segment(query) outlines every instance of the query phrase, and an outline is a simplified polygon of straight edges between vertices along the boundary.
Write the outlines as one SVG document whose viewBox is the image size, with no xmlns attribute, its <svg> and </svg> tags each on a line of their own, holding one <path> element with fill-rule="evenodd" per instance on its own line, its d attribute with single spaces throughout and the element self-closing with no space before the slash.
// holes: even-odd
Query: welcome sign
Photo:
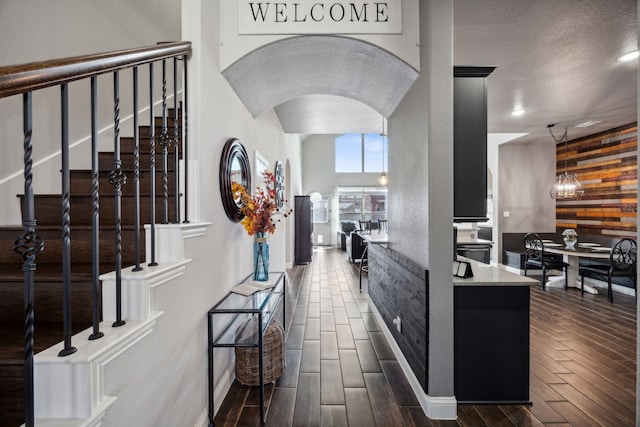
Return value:
<svg viewBox="0 0 640 427">
<path fill-rule="evenodd" d="M 335 0 L 329 1 L 307 0 L 273 2 L 269 1 L 256 1 L 238 0 L 239 34 L 246 35 L 302 34 L 400 34 L 402 30 L 402 0 L 372 1 L 345 1 Z"/>
</svg>

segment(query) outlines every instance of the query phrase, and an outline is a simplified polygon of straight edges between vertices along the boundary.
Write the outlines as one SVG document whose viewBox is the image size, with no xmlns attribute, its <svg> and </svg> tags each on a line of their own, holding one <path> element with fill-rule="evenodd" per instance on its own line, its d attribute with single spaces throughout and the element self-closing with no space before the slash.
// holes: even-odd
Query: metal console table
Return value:
<svg viewBox="0 0 640 427">
<path fill-rule="evenodd" d="M 275 286 L 264 290 L 260 290 L 248 296 L 231 292 L 208 311 L 208 347 L 209 401 L 209 427 L 213 426 L 215 413 L 214 402 L 214 374 L 213 353 L 215 348 L 255 347 L 259 348 L 259 380 L 260 422 L 265 423 L 264 410 L 264 377 L 263 338 L 265 331 L 276 312 L 282 300 L 282 308 L 283 328 L 285 324 L 286 294 L 286 276 L 284 272 L 269 272 L 269 282 Z M 238 342 L 239 335 L 245 321 L 257 317 L 257 340 L 253 342 Z M 251 280 L 252 274 L 241 282 L 245 283 Z"/>
</svg>

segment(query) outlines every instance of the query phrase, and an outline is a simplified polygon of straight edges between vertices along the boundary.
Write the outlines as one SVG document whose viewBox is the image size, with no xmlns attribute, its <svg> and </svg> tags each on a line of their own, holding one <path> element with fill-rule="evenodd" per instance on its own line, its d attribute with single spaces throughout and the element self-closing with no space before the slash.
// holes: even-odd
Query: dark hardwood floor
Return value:
<svg viewBox="0 0 640 427">
<path fill-rule="evenodd" d="M 530 405 L 458 405 L 458 420 L 430 420 L 424 415 L 362 294 L 358 290 L 357 269 L 348 260 L 345 252 L 330 248 L 315 249 L 313 261 L 309 266 L 295 266 L 289 272 L 289 285 L 286 351 L 287 365 L 284 375 L 266 388 L 267 426 L 380 426 L 478 426 L 595 426 L 618 427 L 635 425 L 636 331 L 636 309 L 634 297 L 616 294 L 614 304 L 609 303 L 605 294 L 581 296 L 579 290 L 552 288 L 545 290 L 538 286 L 531 287 L 531 316 Z M 234 382 L 215 418 L 216 427 L 260 425 L 257 389 Z"/>
</svg>

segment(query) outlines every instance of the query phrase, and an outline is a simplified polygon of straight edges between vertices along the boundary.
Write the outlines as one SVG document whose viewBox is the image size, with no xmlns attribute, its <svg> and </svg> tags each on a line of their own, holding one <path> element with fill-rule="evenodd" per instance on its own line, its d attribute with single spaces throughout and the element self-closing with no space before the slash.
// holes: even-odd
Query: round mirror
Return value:
<svg viewBox="0 0 640 427">
<path fill-rule="evenodd" d="M 235 138 L 231 138 L 225 143 L 220 161 L 219 178 L 221 195 L 224 209 L 226 214 L 231 221 L 236 222 L 241 221 L 244 216 L 240 211 L 240 202 L 234 198 L 232 191 L 232 183 L 237 183 L 243 185 L 249 192 L 251 187 L 251 176 L 249 159 L 246 150 L 240 141 Z"/>
</svg>

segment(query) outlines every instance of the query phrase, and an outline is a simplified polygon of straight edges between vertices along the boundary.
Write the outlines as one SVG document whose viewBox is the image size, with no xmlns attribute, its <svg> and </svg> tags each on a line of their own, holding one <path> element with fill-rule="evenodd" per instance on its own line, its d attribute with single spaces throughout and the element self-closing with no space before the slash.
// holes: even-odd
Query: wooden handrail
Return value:
<svg viewBox="0 0 640 427">
<path fill-rule="evenodd" d="M 6 97 L 71 82 L 77 80 L 136 66 L 159 60 L 190 54 L 191 50 L 191 42 L 166 42 L 154 46 L 107 52 L 105 53 L 78 56 L 48 61 L 44 61 L 4 67 L 0 67 L 0 98 Z"/>
</svg>

